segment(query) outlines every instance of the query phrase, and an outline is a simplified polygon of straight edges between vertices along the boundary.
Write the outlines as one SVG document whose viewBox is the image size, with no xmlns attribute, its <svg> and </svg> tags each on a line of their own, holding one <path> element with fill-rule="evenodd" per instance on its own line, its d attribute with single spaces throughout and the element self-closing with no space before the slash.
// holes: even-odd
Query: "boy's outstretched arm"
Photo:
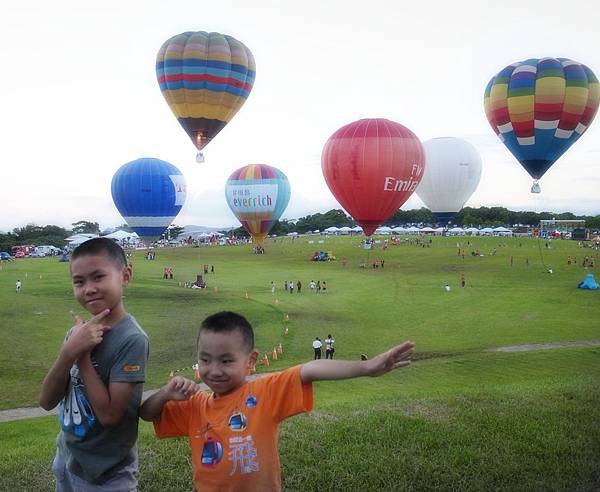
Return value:
<svg viewBox="0 0 600 492">
<path fill-rule="evenodd" d="M 158 391 L 144 401 L 140 408 L 140 417 L 147 421 L 155 421 L 160 419 L 163 406 L 170 400 L 187 400 L 194 394 L 199 391 L 199 387 L 195 382 L 177 375 L 172 379 Z"/>
<path fill-rule="evenodd" d="M 76 324 L 72 329 L 69 338 L 64 342 L 54 363 L 46 375 L 42 384 L 39 399 L 40 406 L 46 410 L 51 410 L 59 403 L 64 396 L 66 391 L 71 367 L 83 354 L 90 351 L 102 341 L 104 333 L 111 328 L 102 324 L 102 319 L 111 312 L 107 309 L 98 314 L 86 322 L 75 316 Z"/>
<path fill-rule="evenodd" d="M 379 376 L 397 368 L 404 367 L 410 364 L 410 358 L 414 350 L 415 345 L 412 341 L 407 341 L 369 360 L 363 361 L 331 360 L 323 359 L 311 361 L 301 366 L 301 378 L 303 383 L 307 383 L 320 380 L 328 380 L 345 379 L 366 376 Z"/>
</svg>

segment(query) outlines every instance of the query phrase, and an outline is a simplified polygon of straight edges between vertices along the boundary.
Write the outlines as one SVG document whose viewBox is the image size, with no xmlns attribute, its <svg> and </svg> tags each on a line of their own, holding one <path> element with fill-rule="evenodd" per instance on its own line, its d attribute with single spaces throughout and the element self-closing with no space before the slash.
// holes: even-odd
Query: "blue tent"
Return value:
<svg viewBox="0 0 600 492">
<path fill-rule="evenodd" d="M 589 289 L 594 290 L 599 289 L 599 286 L 595 279 L 593 274 L 592 273 L 588 273 L 584 279 L 583 281 L 578 284 L 578 288 L 585 289 Z"/>
</svg>

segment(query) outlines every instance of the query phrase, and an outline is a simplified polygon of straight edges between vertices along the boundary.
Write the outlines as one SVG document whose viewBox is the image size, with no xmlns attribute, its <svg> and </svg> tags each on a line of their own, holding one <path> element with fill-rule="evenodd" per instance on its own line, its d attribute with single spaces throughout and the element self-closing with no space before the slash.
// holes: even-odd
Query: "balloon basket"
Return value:
<svg viewBox="0 0 600 492">
<path fill-rule="evenodd" d="M 204 163 L 205 161 L 205 157 L 203 153 L 199 151 L 196 155 L 196 162 L 199 163 Z"/>
<path fill-rule="evenodd" d="M 538 180 L 534 180 L 534 181 L 531 188 L 531 193 L 533 193 L 537 194 L 541 193 L 541 188 Z"/>
</svg>

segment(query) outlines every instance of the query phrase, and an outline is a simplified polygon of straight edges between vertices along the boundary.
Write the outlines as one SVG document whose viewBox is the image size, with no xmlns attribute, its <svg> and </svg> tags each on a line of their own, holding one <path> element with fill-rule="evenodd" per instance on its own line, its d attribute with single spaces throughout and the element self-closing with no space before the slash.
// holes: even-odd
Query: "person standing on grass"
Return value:
<svg viewBox="0 0 600 492">
<path fill-rule="evenodd" d="M 463 289 L 466 285 L 465 277 L 464 274 L 461 274 L 460 281 L 461 287 L 463 287 Z"/>
<path fill-rule="evenodd" d="M 330 359 L 333 360 L 335 351 L 334 346 L 335 341 L 332 336 L 333 335 L 329 334 L 325 341 L 326 347 L 326 359 Z"/>
<path fill-rule="evenodd" d="M 56 492 L 91 491 L 131 491 L 137 489 L 138 458 L 136 444 L 138 432 L 138 410 L 141 402 L 148 350 L 148 337 L 137 322 L 125 309 L 123 302 L 123 289 L 130 282 L 131 272 L 121 247 L 108 238 L 94 238 L 83 243 L 74 250 L 71 259 L 71 273 L 74 297 L 92 316 L 87 322 L 74 315 L 76 323 L 67 333 L 57 358 L 43 381 L 39 399 L 40 406 L 49 411 L 59 405 L 59 420 L 61 428 L 56 441 L 57 449 L 52 467 L 56 480 Z"/>
<path fill-rule="evenodd" d="M 20 279 L 19 278 L 16 282 L 15 286 L 16 288 L 16 293 L 19 293 L 21 289 L 22 284 Z"/>
<path fill-rule="evenodd" d="M 248 381 L 247 377 L 255 367 L 259 355 L 254 346 L 254 333 L 251 325 L 243 316 L 230 312 L 221 312 L 208 317 L 201 324 L 197 340 L 200 377 L 213 393 L 200 391 L 195 381 L 176 376 L 144 402 L 140 410 L 140 417 L 153 423 L 156 436 L 160 438 L 187 436 L 191 447 L 193 480 L 196 490 L 207 492 L 242 490 L 253 491 L 281 491 L 281 473 L 278 449 L 279 426 L 283 420 L 297 414 L 311 411 L 313 407 L 312 381 L 335 380 L 368 376 L 375 377 L 408 365 L 416 344 L 408 341 L 366 361 L 316 360 Z"/>
<path fill-rule="evenodd" d="M 301 280 L 298 280 L 296 285 L 297 287 L 297 293 L 301 293 L 302 284 Z"/>
<path fill-rule="evenodd" d="M 322 346 L 322 343 L 319 337 L 316 337 L 312 344 L 314 351 L 314 358 L 315 360 L 320 359 L 322 354 L 321 350 Z"/>
</svg>

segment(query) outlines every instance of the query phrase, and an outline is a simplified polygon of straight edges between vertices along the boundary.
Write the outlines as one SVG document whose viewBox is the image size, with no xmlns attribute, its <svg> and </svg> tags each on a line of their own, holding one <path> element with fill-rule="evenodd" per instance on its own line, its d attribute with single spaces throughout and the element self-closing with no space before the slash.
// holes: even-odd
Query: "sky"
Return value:
<svg viewBox="0 0 600 492">
<path fill-rule="evenodd" d="M 304 0 L 300 2 L 229 0 L 208 1 L 110 0 L 97 1 L 35 0 L 24 2 L 2 2 L 0 9 L 0 58 L 3 64 L 0 92 L 2 151 L 0 232 L 29 224 L 69 226 L 80 219 L 98 222 L 103 229 L 124 223 L 113 203 L 110 191 L 111 177 L 120 166 L 139 157 L 156 157 L 175 164 L 187 178 L 188 198 L 175 224 L 229 227 L 239 224 L 225 201 L 224 185 L 231 172 L 246 164 L 265 163 L 281 169 L 290 180 L 292 195 L 282 219 L 292 219 L 340 207 L 327 187 L 321 169 L 321 151 L 328 137 L 341 127 L 360 118 L 387 118 L 410 128 L 422 141 L 447 135 L 466 139 L 479 150 L 483 162 L 482 179 L 466 206 L 500 206 L 515 210 L 553 211 L 600 215 L 600 117 L 543 177 L 541 195 L 530 194 L 531 178 L 494 134 L 483 113 L 483 93 L 488 80 L 507 64 L 531 58 L 567 57 L 585 64 L 600 76 L 600 4 L 595 0 L 572 2 L 541 0 L 486 2 L 473 0 L 401 2 L 394 0 Z M 250 48 L 257 63 L 256 81 L 248 100 L 226 128 L 205 148 L 206 163 L 195 163 L 195 149 L 162 97 L 155 76 L 155 55 L 164 41 L 181 32 L 203 30 L 230 34 Z M 420 208 L 424 203 L 414 194 L 401 208 Z"/>
</svg>

